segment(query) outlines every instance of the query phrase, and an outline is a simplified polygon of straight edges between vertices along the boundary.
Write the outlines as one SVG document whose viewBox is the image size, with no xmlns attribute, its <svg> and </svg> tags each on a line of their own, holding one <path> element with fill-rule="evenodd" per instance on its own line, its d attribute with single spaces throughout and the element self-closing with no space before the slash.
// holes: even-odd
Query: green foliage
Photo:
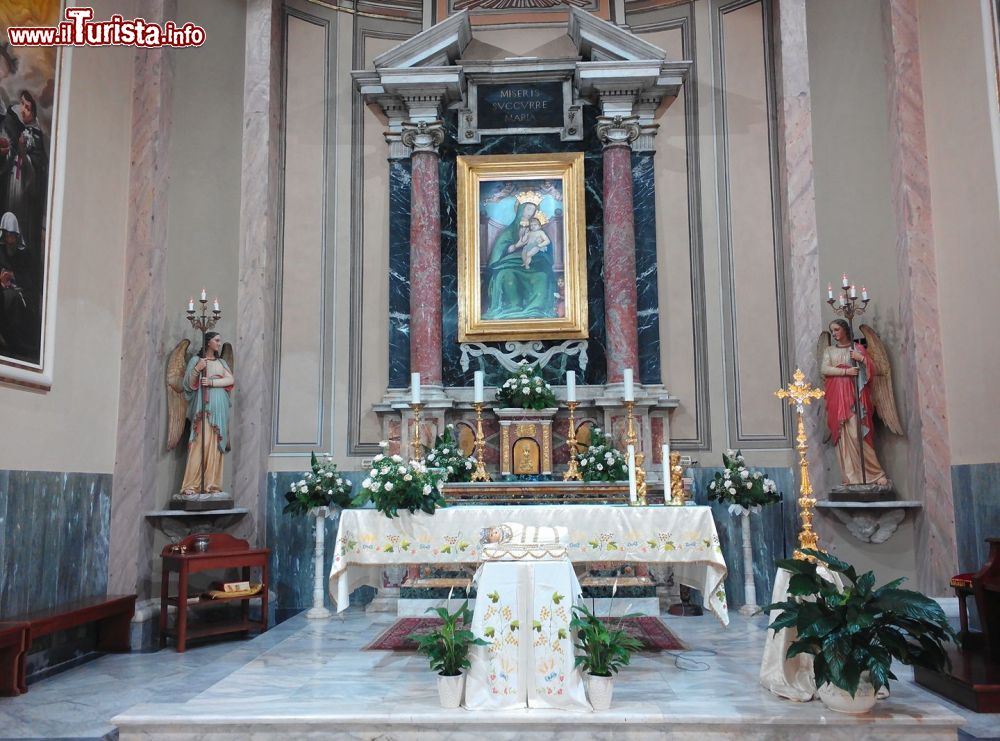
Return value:
<svg viewBox="0 0 1000 741">
<path fill-rule="evenodd" d="M 328 455 L 320 461 L 314 452 L 311 455 L 311 471 L 305 474 L 303 478 L 293 484 L 291 490 L 285 494 L 286 504 L 283 509 L 283 513 L 302 515 L 315 508 L 336 505 L 342 508 L 348 508 L 352 502 L 351 494 L 352 486 L 351 482 L 340 475 L 336 466 Z"/>
<path fill-rule="evenodd" d="M 817 573 L 818 564 L 809 561 L 790 559 L 776 562 L 778 566 L 792 573 L 788 588 L 789 599 L 765 606 L 763 610 L 782 610 L 781 614 L 768 626 L 776 631 L 791 628 L 797 630 L 799 636 L 788 646 L 787 659 L 804 652 L 814 656 L 814 673 L 817 686 L 830 683 L 855 696 L 862 673 L 867 671 L 876 691 L 896 678 L 890 670 L 892 660 L 940 671 L 950 664 L 943 644 L 954 639 L 954 633 L 939 605 L 933 600 L 917 592 L 898 588 L 904 579 L 897 579 L 875 590 L 875 574 L 870 571 L 859 576 L 854 567 L 826 553 L 807 549 L 803 553 L 814 558 L 831 571 L 841 575 L 845 583 L 843 592 Z"/>
<path fill-rule="evenodd" d="M 454 435 L 454 424 L 448 424 L 445 428 L 443 434 L 438 436 L 435 441 L 434 448 L 426 455 L 425 462 L 428 467 L 434 469 L 439 469 L 445 477 L 446 481 L 455 482 L 470 482 L 475 469 L 476 462 L 474 458 L 465 456 L 459 446 Z"/>
<path fill-rule="evenodd" d="M 418 643 L 418 652 L 428 657 L 431 669 L 444 676 L 457 676 L 462 670 L 470 667 L 468 653 L 472 645 L 487 646 L 488 642 L 480 638 L 475 637 L 469 627 L 472 621 L 472 612 L 466 599 L 461 606 L 452 614 L 445 607 L 431 608 L 427 612 L 436 612 L 443 621 L 443 625 L 427 635 L 409 635 L 410 639 Z"/>
<path fill-rule="evenodd" d="M 413 513 L 419 510 L 431 515 L 439 507 L 446 506 L 442 491 L 445 478 L 439 471 L 429 469 L 423 462 L 412 460 L 404 462 L 401 456 L 381 453 L 373 458 L 373 467 L 362 483 L 362 491 L 352 504 L 362 506 L 369 501 L 373 502 L 376 509 L 391 518 L 398 516 L 400 509 Z M 382 448 L 387 447 L 388 443 L 382 442 Z"/>
<path fill-rule="evenodd" d="M 583 605 L 575 605 L 570 627 L 577 631 L 578 642 L 574 646 L 583 652 L 576 656 L 575 666 L 579 666 L 592 675 L 609 677 L 618 672 L 620 668 L 629 664 L 632 653 L 642 648 L 641 642 L 627 634 L 621 627 L 621 620 L 617 629 L 609 629 L 608 625 Z"/>
<path fill-rule="evenodd" d="M 611 439 L 602 432 L 601 428 L 593 427 L 591 437 L 591 443 L 584 453 L 578 455 L 577 459 L 581 473 L 585 481 L 620 481 L 628 479 L 627 461 L 622 453 L 613 447 Z"/>
<path fill-rule="evenodd" d="M 781 495 L 777 491 L 775 482 L 757 471 L 747 468 L 741 450 L 729 450 L 723 454 L 724 472 L 716 473 L 708 488 L 708 499 L 738 506 L 747 510 L 781 501 Z"/>
<path fill-rule="evenodd" d="M 522 360 L 517 370 L 510 375 L 497 391 L 496 398 L 503 406 L 539 410 L 556 407 L 557 403 L 550 384 L 541 377 L 533 366 Z"/>
</svg>

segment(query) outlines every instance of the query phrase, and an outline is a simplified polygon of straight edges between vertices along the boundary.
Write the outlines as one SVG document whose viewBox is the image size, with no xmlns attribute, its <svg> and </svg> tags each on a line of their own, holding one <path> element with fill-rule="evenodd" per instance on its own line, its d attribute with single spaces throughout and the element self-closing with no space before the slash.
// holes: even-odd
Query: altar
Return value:
<svg viewBox="0 0 1000 741">
<path fill-rule="evenodd" d="M 383 567 L 394 565 L 431 564 L 438 566 L 479 563 L 481 559 L 481 529 L 512 521 L 528 526 L 562 525 L 568 529 L 567 555 L 573 563 L 635 563 L 671 565 L 676 581 L 702 592 L 705 606 L 725 626 L 729 620 L 724 582 L 727 572 L 711 510 L 707 507 L 636 507 L 609 505 L 530 505 L 526 506 L 467 506 L 437 510 L 434 515 L 402 513 L 398 518 L 388 518 L 374 510 L 344 510 L 341 516 L 329 581 L 329 592 L 341 613 L 348 606 L 350 593 L 361 585 L 380 587 Z"/>
</svg>

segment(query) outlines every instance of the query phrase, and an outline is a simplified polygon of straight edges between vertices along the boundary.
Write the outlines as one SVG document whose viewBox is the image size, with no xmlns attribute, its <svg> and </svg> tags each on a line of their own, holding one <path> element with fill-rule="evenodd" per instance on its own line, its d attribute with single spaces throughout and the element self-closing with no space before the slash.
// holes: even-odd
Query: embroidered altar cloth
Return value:
<svg viewBox="0 0 1000 741">
<path fill-rule="evenodd" d="M 473 564 L 482 562 L 481 530 L 507 522 L 518 522 L 528 526 L 561 526 L 567 528 L 566 554 L 573 563 L 670 563 L 679 582 L 702 592 L 706 607 L 725 625 L 729 623 L 724 582 L 727 570 L 711 510 L 700 506 L 672 507 L 661 506 L 637 507 L 610 505 L 515 505 L 507 506 L 463 506 L 439 509 L 432 515 L 402 512 L 398 518 L 389 518 L 372 509 L 342 511 L 329 580 L 329 591 L 340 612 L 347 608 L 350 593 L 361 585 L 380 586 L 382 569 L 388 565 L 415 564 Z"/>
</svg>

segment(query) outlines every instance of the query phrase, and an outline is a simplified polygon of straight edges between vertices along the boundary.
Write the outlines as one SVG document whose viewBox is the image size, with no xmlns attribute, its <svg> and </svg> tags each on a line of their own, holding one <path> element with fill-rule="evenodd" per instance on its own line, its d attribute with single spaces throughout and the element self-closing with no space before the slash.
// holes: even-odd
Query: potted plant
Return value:
<svg viewBox="0 0 1000 741">
<path fill-rule="evenodd" d="M 584 481 L 620 481 L 628 479 L 627 463 L 624 455 L 612 445 L 610 440 L 599 427 L 593 427 L 591 433 L 591 443 L 585 451 L 577 456 L 580 471 Z"/>
<path fill-rule="evenodd" d="M 709 485 L 708 500 L 729 504 L 729 513 L 740 516 L 743 551 L 745 603 L 738 612 L 743 615 L 754 615 L 759 610 L 756 599 L 749 514 L 759 514 L 763 506 L 781 501 L 781 495 L 777 491 L 775 482 L 757 471 L 747 468 L 741 450 L 728 450 L 723 455 L 724 471 L 716 473 Z"/>
<path fill-rule="evenodd" d="M 436 612 L 443 624 L 430 633 L 423 635 L 410 635 L 411 639 L 417 642 L 417 651 L 428 657 L 431 669 L 438 673 L 437 685 L 441 706 L 445 708 L 458 708 L 461 702 L 464 689 L 465 675 L 462 670 L 470 668 L 471 663 L 468 657 L 471 646 L 489 646 L 488 641 L 475 637 L 469 628 L 472 622 L 472 612 L 466 599 L 461 606 L 452 614 L 446 607 L 432 608 L 427 612 Z"/>
<path fill-rule="evenodd" d="M 413 460 L 405 461 L 400 455 L 388 455 L 383 452 L 376 455 L 372 461 L 372 468 L 361 484 L 361 493 L 353 501 L 354 506 L 362 506 L 369 501 L 373 502 L 376 509 L 391 518 L 398 516 L 400 510 L 407 510 L 412 514 L 419 510 L 431 515 L 439 507 L 445 507 L 445 502 L 442 491 L 446 476 L 438 469 L 431 469 L 421 461 Z M 389 444 L 384 441 L 379 444 L 385 449 Z"/>
<path fill-rule="evenodd" d="M 570 626 L 576 632 L 577 642 L 574 646 L 582 652 L 576 656 L 575 665 L 585 670 L 588 697 L 595 710 L 605 710 L 610 707 L 613 691 L 613 676 L 621 667 L 629 664 L 632 653 L 642 648 L 641 642 L 630 636 L 621 628 L 622 622 L 627 615 L 622 617 L 617 628 L 613 629 L 582 604 L 573 607 L 573 615 Z"/>
<path fill-rule="evenodd" d="M 821 551 L 803 549 L 804 554 L 818 561 L 790 559 L 778 561 L 778 566 L 792 573 L 789 583 L 787 600 L 768 605 L 763 609 L 782 611 L 769 626 L 772 630 L 795 629 L 798 634 L 787 650 L 787 659 L 806 652 L 812 655 L 818 697 L 832 710 L 855 714 L 865 713 L 874 705 L 876 692 L 896 676 L 891 672 L 892 659 L 941 672 L 949 663 L 943 643 L 954 639 L 954 634 L 940 606 L 933 600 L 917 592 L 898 588 L 904 579 L 897 579 L 875 590 L 875 574 L 870 571 L 858 576 L 853 566 Z M 845 583 L 843 590 L 817 572 L 821 565 L 841 576 Z"/>
<path fill-rule="evenodd" d="M 448 482 L 470 482 L 476 466 L 476 458 L 465 456 L 455 439 L 453 424 L 448 424 L 441 435 L 437 436 L 433 449 L 426 456 L 424 461 L 429 468 L 441 470 Z"/>
<path fill-rule="evenodd" d="M 554 393 L 549 383 L 545 381 L 532 365 L 522 360 L 517 368 L 497 390 L 496 397 L 503 407 L 540 411 L 557 408 L 557 404 Z"/>
<path fill-rule="evenodd" d="M 331 505 L 347 508 L 351 503 L 351 482 L 340 475 L 330 456 L 324 456 L 320 461 L 313 451 L 311 455 L 311 471 L 306 473 L 302 479 L 294 483 L 285 495 L 286 503 L 282 513 L 315 516 L 315 537 L 313 607 L 306 612 L 306 617 L 312 619 L 328 619 L 331 614 L 324 604 L 324 576 L 325 520 L 329 514 Z"/>
</svg>

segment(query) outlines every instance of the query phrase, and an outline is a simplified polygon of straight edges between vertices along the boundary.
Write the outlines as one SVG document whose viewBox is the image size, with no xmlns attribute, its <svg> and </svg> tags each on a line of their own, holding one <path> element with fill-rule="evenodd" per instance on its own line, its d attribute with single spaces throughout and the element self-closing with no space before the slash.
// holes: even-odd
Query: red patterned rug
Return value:
<svg viewBox="0 0 1000 741">
<path fill-rule="evenodd" d="M 408 638 L 411 634 L 421 634 L 429 632 L 441 624 L 441 620 L 437 618 L 408 617 L 399 619 L 387 630 L 366 646 L 363 650 L 416 651 L 416 643 Z M 627 633 L 641 641 L 645 652 L 656 652 L 670 650 L 682 650 L 686 648 L 659 618 L 650 616 L 624 618 L 622 625 Z M 620 618 L 602 618 L 617 628 Z"/>
</svg>

